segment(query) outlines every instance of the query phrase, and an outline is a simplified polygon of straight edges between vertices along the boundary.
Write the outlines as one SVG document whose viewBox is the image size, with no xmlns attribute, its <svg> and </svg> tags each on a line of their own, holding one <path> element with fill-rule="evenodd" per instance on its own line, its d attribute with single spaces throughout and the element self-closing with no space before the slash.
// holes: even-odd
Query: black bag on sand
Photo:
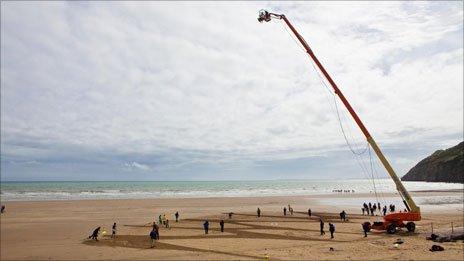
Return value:
<svg viewBox="0 0 464 261">
<path fill-rule="evenodd" d="M 432 245 L 432 246 L 429 250 L 433 252 L 438 251 L 442 251 L 445 249 L 441 246 L 437 245 Z"/>
</svg>

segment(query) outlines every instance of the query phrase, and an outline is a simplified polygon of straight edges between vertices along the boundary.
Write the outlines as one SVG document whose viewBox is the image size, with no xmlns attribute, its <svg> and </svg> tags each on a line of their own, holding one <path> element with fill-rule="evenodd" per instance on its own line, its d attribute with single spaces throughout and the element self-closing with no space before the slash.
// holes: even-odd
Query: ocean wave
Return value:
<svg viewBox="0 0 464 261">
<path fill-rule="evenodd" d="M 2 183 L 1 192 L 3 201 L 44 200 L 111 199 L 163 198 L 187 198 L 210 197 L 231 197 L 264 196 L 306 195 L 325 194 L 332 194 L 334 190 L 353 190 L 357 193 L 372 193 L 371 181 L 359 180 L 343 180 L 341 181 L 274 181 L 200 182 L 91 182 L 84 183 L 80 182 L 44 183 Z M 405 186 L 410 190 L 457 189 L 462 188 L 462 184 L 413 182 L 405 182 Z M 394 183 L 389 180 L 383 180 L 377 184 L 378 191 L 385 192 L 396 192 Z M 450 204 L 446 202 L 454 202 L 463 203 L 458 199 L 444 199 L 440 201 L 426 200 L 423 204 Z"/>
<path fill-rule="evenodd" d="M 423 205 L 441 205 L 454 204 L 458 204 L 462 205 L 464 204 L 464 200 L 463 197 L 455 196 L 438 196 L 436 197 L 421 198 L 419 202 L 419 203 Z"/>
</svg>

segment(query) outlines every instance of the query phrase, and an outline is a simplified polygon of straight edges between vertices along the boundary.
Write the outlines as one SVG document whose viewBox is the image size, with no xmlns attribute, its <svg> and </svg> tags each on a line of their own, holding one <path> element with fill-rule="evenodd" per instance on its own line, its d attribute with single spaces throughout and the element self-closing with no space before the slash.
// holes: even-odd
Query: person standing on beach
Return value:
<svg viewBox="0 0 464 261">
<path fill-rule="evenodd" d="M 293 208 L 290 207 L 289 210 L 291 215 L 293 215 Z"/>
<path fill-rule="evenodd" d="M 5 210 L 5 205 L 1 205 L 1 212 L 0 213 L 3 214 Z"/>
<path fill-rule="evenodd" d="M 159 223 L 161 226 L 162 222 L 162 215 L 159 215 Z"/>
<path fill-rule="evenodd" d="M 340 216 L 341 220 L 345 222 L 346 220 L 346 213 L 344 209 L 340 214 Z"/>
<path fill-rule="evenodd" d="M 220 228 L 221 232 L 224 232 L 224 220 L 221 219 L 220 224 Z"/>
<path fill-rule="evenodd" d="M 383 208 L 383 216 L 385 216 L 387 211 L 387 207 L 386 204 Z"/>
<path fill-rule="evenodd" d="M 309 207 L 308 211 L 308 215 L 310 219 L 311 217 L 311 209 Z"/>
<path fill-rule="evenodd" d="M 366 222 L 362 224 L 362 226 L 364 233 L 364 237 L 367 237 L 367 233 L 369 230 L 369 224 L 370 223 Z"/>
<path fill-rule="evenodd" d="M 149 235 L 151 240 L 151 248 L 154 248 L 155 244 L 155 240 L 157 239 L 157 234 L 155 229 L 153 228 Z"/>
<path fill-rule="evenodd" d="M 206 220 L 205 221 L 203 224 L 204 230 L 206 235 L 207 233 L 208 235 L 209 226 L 209 222 L 210 221 Z"/>
<path fill-rule="evenodd" d="M 365 208 L 363 206 L 362 211 L 362 215 L 365 215 Z"/>
<path fill-rule="evenodd" d="M 114 223 L 112 227 L 112 233 L 111 238 L 114 238 L 116 236 L 116 232 L 117 228 L 116 227 L 116 223 Z"/>
<path fill-rule="evenodd" d="M 324 228 L 324 223 L 321 217 L 320 220 L 320 235 L 325 235 Z"/>
<path fill-rule="evenodd" d="M 257 216 L 260 217 L 261 215 L 261 211 L 259 207 L 257 209 Z"/>
<path fill-rule="evenodd" d="M 170 228 L 169 219 L 167 218 L 166 217 L 165 224 L 165 228 L 171 229 Z"/>
<path fill-rule="evenodd" d="M 155 230 L 156 234 L 156 239 L 159 240 L 159 226 L 155 223 L 157 222 L 153 222 L 153 230 Z"/>
<path fill-rule="evenodd" d="M 98 241 L 98 235 L 101 228 L 102 227 L 97 227 L 93 232 L 88 238 L 91 239 L 96 239 L 94 240 Z"/>
<path fill-rule="evenodd" d="M 285 206 L 283 209 L 284 216 L 286 216 L 287 208 Z"/>
<path fill-rule="evenodd" d="M 370 208 L 371 216 L 374 216 L 374 209 L 372 207 Z"/>
<path fill-rule="evenodd" d="M 379 211 L 381 210 L 381 204 L 379 202 L 377 203 Z"/>
<path fill-rule="evenodd" d="M 335 231 L 335 227 L 334 224 L 330 223 L 329 224 L 329 230 L 331 235 L 331 239 L 335 238 L 334 237 L 333 235 Z"/>
<path fill-rule="evenodd" d="M 178 211 L 176 211 L 175 216 L 176 222 L 178 222 L 179 215 Z"/>
</svg>

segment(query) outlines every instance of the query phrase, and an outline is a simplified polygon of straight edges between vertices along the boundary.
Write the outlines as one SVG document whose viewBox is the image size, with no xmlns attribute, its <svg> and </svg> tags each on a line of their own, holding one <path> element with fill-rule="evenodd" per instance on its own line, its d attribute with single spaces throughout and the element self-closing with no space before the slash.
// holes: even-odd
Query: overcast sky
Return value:
<svg viewBox="0 0 464 261">
<path fill-rule="evenodd" d="M 285 14 L 309 44 L 358 113 L 399 174 L 403 175 L 421 159 L 437 150 L 455 145 L 463 139 L 463 2 L 389 2 L 296 2 L 221 2 L 217 3 L 203 2 L 1 2 L 1 180 L 164 180 L 364 178 L 363 168 L 369 159 L 369 151 L 354 157 L 347 145 L 341 130 L 332 93 L 325 88 L 307 56 L 279 20 L 264 24 L 257 23 L 257 12 L 263 8 Z M 341 103 L 337 103 L 343 128 L 355 152 L 362 152 L 367 143 Z M 387 176 L 376 160 L 378 176 Z"/>
</svg>

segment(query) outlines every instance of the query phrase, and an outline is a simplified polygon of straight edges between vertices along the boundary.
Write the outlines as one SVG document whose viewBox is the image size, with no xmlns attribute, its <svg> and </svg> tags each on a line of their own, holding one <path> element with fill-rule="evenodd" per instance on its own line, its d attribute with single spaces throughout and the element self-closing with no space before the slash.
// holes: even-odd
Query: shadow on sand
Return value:
<svg viewBox="0 0 464 261">
<path fill-rule="evenodd" d="M 262 259 L 262 256 L 255 256 L 251 255 L 185 246 L 164 242 L 164 240 L 203 239 L 270 239 L 281 240 L 304 241 L 308 242 L 312 241 L 341 242 L 351 242 L 354 240 L 347 240 L 327 239 L 327 237 L 313 237 L 308 235 L 300 236 L 289 235 L 284 232 L 305 232 L 307 235 L 309 231 L 313 234 L 318 234 L 320 230 L 314 229 L 308 229 L 270 225 L 266 225 L 261 223 L 282 223 L 319 222 L 319 217 L 327 222 L 335 220 L 340 220 L 338 214 L 330 213 L 316 213 L 310 218 L 306 216 L 289 215 L 285 216 L 273 215 L 263 215 L 259 218 L 251 214 L 246 214 L 234 213 L 232 219 L 224 219 L 226 222 L 226 234 L 217 233 L 213 233 L 206 235 L 202 233 L 193 235 L 171 235 L 161 236 L 161 241 L 157 241 L 154 249 L 190 251 L 198 253 L 207 253 L 229 255 L 241 258 Z M 114 240 L 107 236 L 98 242 L 85 239 L 84 244 L 99 246 L 126 247 L 132 248 L 147 249 L 151 248 L 148 233 L 151 226 L 149 223 L 144 225 L 123 225 L 127 227 L 142 228 L 147 228 L 147 235 L 118 235 Z M 193 219 L 183 219 L 181 223 L 176 223 L 174 229 L 202 231 L 202 224 L 205 219 Z M 337 231 L 337 234 L 346 234 L 361 235 L 361 232 L 355 232 Z M 208 218 L 210 223 L 218 223 L 221 218 Z M 265 233 L 261 230 L 280 231 L 280 234 Z M 354 223 L 358 222 L 362 215 L 350 215 L 351 218 L 358 218 L 358 221 L 348 221 Z M 220 232 L 216 227 L 209 230 L 215 232 Z M 232 224 L 239 227 L 229 227 Z M 260 232 L 255 232 L 251 230 L 260 230 Z M 304 212 L 299 212 L 305 214 Z"/>
</svg>

